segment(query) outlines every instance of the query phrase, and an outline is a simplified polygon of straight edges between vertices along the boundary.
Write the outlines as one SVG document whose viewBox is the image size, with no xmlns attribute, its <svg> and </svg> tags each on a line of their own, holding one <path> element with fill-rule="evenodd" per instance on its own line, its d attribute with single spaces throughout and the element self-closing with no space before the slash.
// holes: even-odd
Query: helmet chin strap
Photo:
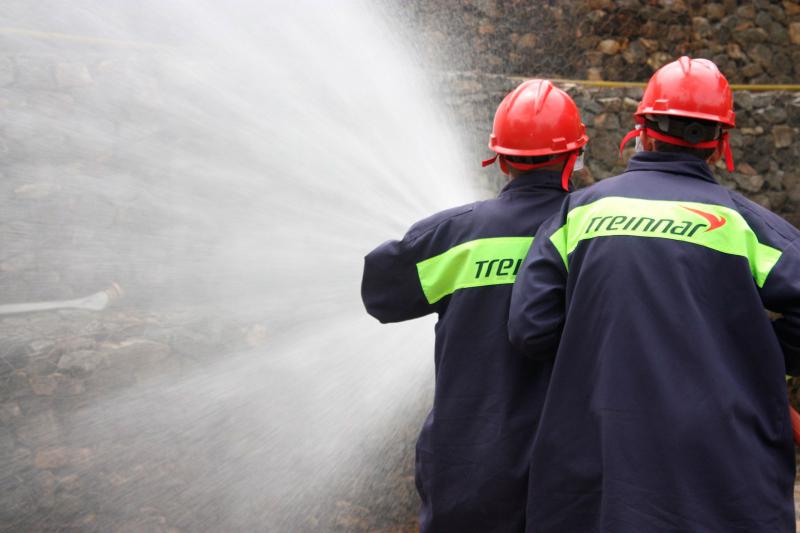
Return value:
<svg viewBox="0 0 800 533">
<path fill-rule="evenodd" d="M 578 151 L 574 151 L 543 162 L 532 164 L 527 164 L 509 161 L 499 153 L 492 158 L 482 161 L 482 167 L 491 166 L 498 158 L 501 169 L 505 174 L 509 173 L 508 168 L 509 166 L 515 169 L 523 171 L 532 170 L 549 166 L 557 163 L 566 162 L 562 172 L 562 188 L 569 192 L 569 180 L 578 157 Z"/>
<path fill-rule="evenodd" d="M 643 131 L 650 137 L 660 141 L 679 146 L 698 149 L 722 147 L 727 169 L 730 173 L 734 171 L 734 165 L 732 153 L 730 146 L 728 132 L 724 131 L 719 139 L 694 143 L 690 143 L 680 138 L 664 134 L 646 127 L 642 129 L 635 129 L 628 132 L 622 140 L 619 148 L 621 157 L 624 146 Z"/>
</svg>

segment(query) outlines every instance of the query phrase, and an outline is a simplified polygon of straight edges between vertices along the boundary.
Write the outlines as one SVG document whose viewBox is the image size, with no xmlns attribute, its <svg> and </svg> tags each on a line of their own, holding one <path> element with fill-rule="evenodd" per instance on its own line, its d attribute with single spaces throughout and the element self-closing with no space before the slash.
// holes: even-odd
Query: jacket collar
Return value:
<svg viewBox="0 0 800 533">
<path fill-rule="evenodd" d="M 717 183 L 708 164 L 704 161 L 697 157 L 689 154 L 654 152 L 638 152 L 631 157 L 625 172 L 638 171 L 652 171 L 668 173 L 697 178 L 714 183 Z"/>
<path fill-rule="evenodd" d="M 520 175 L 515 178 L 510 180 L 501 190 L 500 195 L 503 195 L 509 192 L 528 192 L 546 189 L 554 189 L 566 193 L 562 188 L 561 183 L 561 171 L 548 171 L 536 170 L 534 171 Z M 570 190 L 573 189 L 571 185 Z"/>
</svg>

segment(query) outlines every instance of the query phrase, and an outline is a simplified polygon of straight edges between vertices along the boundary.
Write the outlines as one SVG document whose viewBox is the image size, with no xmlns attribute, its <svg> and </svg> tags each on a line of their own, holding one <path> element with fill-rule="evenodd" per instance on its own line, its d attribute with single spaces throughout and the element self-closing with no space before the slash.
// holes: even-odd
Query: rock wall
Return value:
<svg viewBox="0 0 800 533">
<path fill-rule="evenodd" d="M 174 250 L 185 243 L 183 222 L 170 210 L 170 182 L 182 172 L 181 151 L 210 146 L 203 128 L 172 127 L 173 102 L 165 96 L 169 78 L 152 50 L 6 41 L 0 61 L 0 152 L 4 161 L 0 183 L 0 303 L 79 296 L 118 281 L 126 288 L 162 287 L 171 280 L 159 267 L 173 253 L 192 258 L 193 250 Z M 164 425 L 153 407 L 154 420 L 110 421 L 113 438 L 96 440 L 91 416 L 81 415 L 105 397 L 122 395 L 154 377 L 166 380 L 191 372 L 231 351 L 263 346 L 266 333 L 261 324 L 127 308 L 101 314 L 62 312 L 0 320 L 0 530 L 189 531 L 204 526 L 257 528 L 263 509 L 255 510 L 236 523 L 226 513 L 241 501 L 208 501 L 202 482 L 206 473 L 237 460 L 216 449 L 203 449 L 203 462 L 198 462 L 194 435 L 178 435 L 170 447 L 154 446 Z M 503 180 L 496 167 L 480 169 L 495 109 L 503 96 L 522 80 L 509 73 L 550 73 L 566 76 L 640 80 L 677 52 L 707 49 L 735 81 L 792 81 L 800 64 L 795 45 L 799 11 L 795 2 L 715 3 L 603 1 L 538 3 L 478 1 L 412 1 L 406 5 L 428 36 L 476 72 L 435 73 L 443 99 L 459 118 L 478 181 L 495 191 Z M 735 92 L 738 126 L 731 136 L 738 172 L 716 171 L 721 181 L 800 226 L 800 173 L 797 169 L 800 97 L 793 93 Z M 398 428 L 398 457 L 385 458 L 384 486 L 366 486 L 363 476 L 345 480 L 340 499 L 330 507 L 309 510 L 305 531 L 398 531 L 413 523 L 416 501 L 410 474 L 415 426 Z M 580 107 L 591 137 L 585 170 L 577 176 L 582 187 L 623 169 L 617 150 L 619 139 L 632 125 L 631 114 L 641 93 L 640 89 L 592 89 L 565 85 Z M 152 503 L 151 482 L 167 488 L 170 497 Z M 212 222 L 191 233 L 216 239 Z M 210 422 L 224 429 L 230 425 L 223 412 Z M 243 427 L 250 411 L 235 410 Z M 162 159 L 148 158 L 156 146 Z"/>
<path fill-rule="evenodd" d="M 158 278 L 158 268 L 142 269 L 118 260 L 120 248 L 137 247 L 146 235 L 168 235 L 172 227 L 169 211 L 153 207 L 151 186 L 164 183 L 170 161 L 153 161 L 132 156 L 152 145 L 179 141 L 170 137 L 155 64 L 146 52 L 103 46 L 76 46 L 69 43 L 4 41 L 6 53 L 0 57 L 0 152 L 4 161 L 0 183 L 0 303 L 31 300 L 68 298 L 104 288 L 113 281 L 125 278 L 127 283 L 144 282 L 135 278 L 145 271 L 151 279 Z M 146 259 L 157 266 L 157 256 Z"/>
<path fill-rule="evenodd" d="M 721 184 L 744 194 L 756 202 L 780 214 L 796 226 L 800 226 L 800 171 L 797 164 L 800 159 L 800 131 L 796 125 L 800 123 L 800 94 L 788 92 L 761 92 L 735 91 L 734 99 L 738 127 L 730 133 L 736 171 L 729 174 L 721 162 L 717 165 L 716 174 Z M 621 159 L 618 149 L 620 140 L 634 124 L 632 117 L 642 93 L 642 89 L 590 88 L 574 85 L 561 85 L 575 100 L 586 124 L 590 140 L 586 155 L 586 169 L 575 174 L 577 186 L 585 186 L 624 170 L 624 162 L 633 152 L 633 143 L 629 144 Z M 486 147 L 491 129 L 494 111 L 504 95 L 520 83 L 523 79 L 508 76 L 472 73 L 450 73 L 441 75 L 442 96 L 464 121 L 467 140 L 471 152 L 475 154 L 476 173 L 489 189 L 498 187 L 503 178 L 495 167 L 480 170 L 478 166 L 481 157 L 490 153 Z"/>
<path fill-rule="evenodd" d="M 404 3 L 401 10 L 422 33 L 421 44 L 441 52 L 447 67 L 503 74 L 609 80 L 646 81 L 655 69 L 682 54 L 713 59 L 733 83 L 797 83 L 800 78 L 800 3 L 796 0 L 726 0 L 708 3 L 698 0 L 558 0 L 546 2 L 524 2 L 509 0 L 413 0 Z"/>
</svg>

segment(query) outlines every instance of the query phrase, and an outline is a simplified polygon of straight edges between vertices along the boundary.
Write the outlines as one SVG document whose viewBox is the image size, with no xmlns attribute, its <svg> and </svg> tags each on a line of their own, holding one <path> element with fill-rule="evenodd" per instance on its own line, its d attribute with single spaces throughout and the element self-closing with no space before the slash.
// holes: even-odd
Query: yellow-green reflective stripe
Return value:
<svg viewBox="0 0 800 533">
<path fill-rule="evenodd" d="M 513 283 L 522 261 L 526 256 L 534 237 L 498 237 L 473 240 L 456 246 L 441 254 L 417 263 L 417 269 L 423 291 L 428 302 L 432 304 L 460 289 L 482 286 Z"/>
<path fill-rule="evenodd" d="M 568 268 L 568 257 L 581 241 L 598 237 L 625 235 L 632 236 L 662 238 L 687 242 L 716 250 L 723 253 L 745 257 L 749 263 L 752 274 L 759 287 L 763 286 L 769 273 L 781 256 L 781 251 L 758 242 L 757 237 L 745 220 L 737 211 L 723 206 L 692 202 L 651 200 L 617 197 L 607 197 L 587 205 L 577 207 L 568 213 L 566 224 L 560 228 L 550 237 Z"/>
</svg>

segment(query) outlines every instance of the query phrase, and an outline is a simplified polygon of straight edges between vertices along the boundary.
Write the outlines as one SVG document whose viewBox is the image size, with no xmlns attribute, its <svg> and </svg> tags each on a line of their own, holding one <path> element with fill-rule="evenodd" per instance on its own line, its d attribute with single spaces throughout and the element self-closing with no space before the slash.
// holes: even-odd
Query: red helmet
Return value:
<svg viewBox="0 0 800 533">
<path fill-rule="evenodd" d="M 639 117 L 647 114 L 658 115 L 670 115 L 718 122 L 730 127 L 735 127 L 735 114 L 733 110 L 733 97 L 728 81 L 713 62 L 705 59 L 693 59 L 683 56 L 657 70 L 649 81 L 635 115 Z"/>
<path fill-rule="evenodd" d="M 508 165 L 523 170 L 529 170 L 567 160 L 562 177 L 565 189 L 580 148 L 589 141 L 577 107 L 571 97 L 547 80 L 534 79 L 525 81 L 503 99 L 496 112 L 488 147 L 498 155 L 483 162 L 484 167 L 493 163 L 500 155 L 537 157 L 559 154 L 564 154 L 563 158 L 557 158 L 541 163 L 530 165 L 508 161 L 504 158 L 500 158 L 501 167 L 505 173 Z"/>
<path fill-rule="evenodd" d="M 698 119 L 720 123 L 725 129 L 735 127 L 735 114 L 733 110 L 733 97 L 728 81 L 713 62 L 705 59 L 692 59 L 683 55 L 677 60 L 665 65 L 655 72 L 647 84 L 644 94 L 635 114 L 637 124 L 644 125 L 646 115 L 664 115 Z M 650 128 L 643 128 L 648 136 L 664 142 L 692 148 L 716 148 L 721 142 L 729 171 L 733 171 L 733 161 L 726 130 L 717 140 L 694 143 L 656 131 Z M 639 129 L 628 132 L 620 145 L 620 152 L 629 140 L 639 135 Z"/>
</svg>

